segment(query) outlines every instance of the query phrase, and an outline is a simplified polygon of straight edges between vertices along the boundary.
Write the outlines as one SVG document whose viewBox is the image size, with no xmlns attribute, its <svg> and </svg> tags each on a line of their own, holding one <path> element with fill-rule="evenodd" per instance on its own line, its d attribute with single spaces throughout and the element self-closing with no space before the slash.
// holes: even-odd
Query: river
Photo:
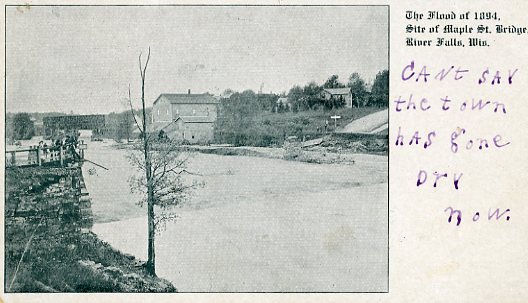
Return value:
<svg viewBox="0 0 528 303">
<path fill-rule="evenodd" d="M 169 223 L 156 239 L 157 275 L 169 280 L 182 292 L 366 292 L 387 290 L 388 264 L 388 210 L 387 157 L 369 157 L 367 161 L 358 161 L 353 165 L 313 164 L 273 159 L 238 156 L 223 156 L 197 153 L 193 154 L 187 170 L 197 174 L 187 177 L 205 182 L 203 188 L 197 189 L 188 205 L 179 210 L 179 219 Z M 108 172 L 86 162 L 83 168 L 87 188 L 90 193 L 96 223 L 92 230 L 103 240 L 120 250 L 145 260 L 147 244 L 146 210 L 136 205 L 138 197 L 130 193 L 127 180 L 135 171 L 126 158 L 127 151 L 113 148 L 109 143 L 91 142 L 86 153 L 87 158 L 108 168 Z"/>
</svg>

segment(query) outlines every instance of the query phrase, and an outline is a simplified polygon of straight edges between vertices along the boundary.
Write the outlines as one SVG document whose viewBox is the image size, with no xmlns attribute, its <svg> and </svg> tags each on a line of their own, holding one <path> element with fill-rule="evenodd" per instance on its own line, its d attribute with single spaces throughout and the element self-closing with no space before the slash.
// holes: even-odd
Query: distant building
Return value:
<svg viewBox="0 0 528 303">
<path fill-rule="evenodd" d="M 322 98 L 326 100 L 337 100 L 342 101 L 345 103 L 345 107 L 352 108 L 352 96 L 351 89 L 347 87 L 345 88 L 327 88 L 323 89 L 322 94 Z"/>
<path fill-rule="evenodd" d="M 281 103 L 283 107 L 283 109 L 287 110 L 291 110 L 291 103 L 289 102 L 287 97 L 279 97 L 276 102 L 277 109 Z"/>
<path fill-rule="evenodd" d="M 159 134 L 161 131 L 171 139 L 176 140 L 186 140 L 192 143 L 207 143 L 213 141 L 214 129 L 214 124 L 216 121 L 219 101 L 211 95 L 207 93 L 201 94 L 191 94 L 190 89 L 187 94 L 161 94 L 156 100 L 153 106 L 150 132 L 155 132 Z"/>
</svg>

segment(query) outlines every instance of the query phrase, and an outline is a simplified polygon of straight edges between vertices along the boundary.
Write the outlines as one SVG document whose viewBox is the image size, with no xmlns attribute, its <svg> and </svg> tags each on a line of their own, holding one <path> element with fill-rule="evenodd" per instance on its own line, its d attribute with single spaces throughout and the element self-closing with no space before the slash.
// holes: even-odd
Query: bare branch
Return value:
<svg viewBox="0 0 528 303">
<path fill-rule="evenodd" d="M 196 188 L 199 186 L 195 184 L 191 184 L 191 185 L 182 186 L 170 188 L 170 190 L 166 188 L 163 188 L 157 191 L 156 192 L 156 198 L 159 202 L 162 198 L 167 196 L 169 195 L 184 194 L 187 190 Z"/>
<path fill-rule="evenodd" d="M 185 169 L 181 171 L 181 173 L 185 173 L 190 175 L 203 176 L 202 174 L 196 173 L 191 172 Z"/>
<path fill-rule="evenodd" d="M 146 116 L 145 103 L 145 93 L 144 95 L 145 81 L 146 71 L 150 58 L 150 48 L 149 46 L 149 51 L 148 53 L 147 60 L 144 67 L 143 68 L 142 63 L 141 56 L 142 58 L 142 53 L 140 53 L 139 58 L 139 67 L 142 81 L 142 91 L 141 89 L 142 94 L 141 96 L 143 116 L 143 135 L 145 147 L 147 147 L 150 136 L 151 135 L 147 136 Z M 147 151 L 147 148 L 145 148 L 145 151 Z M 146 153 L 145 156 L 147 156 Z"/>
<path fill-rule="evenodd" d="M 130 85 L 129 83 L 128 90 L 128 99 L 130 107 L 131 112 L 134 119 L 135 123 L 137 127 L 141 134 L 142 132 L 142 130 L 135 116 L 133 109 L 131 97 Z"/>
<path fill-rule="evenodd" d="M 149 46 L 147 58 L 142 74 L 143 76 L 143 78 L 145 78 L 147 67 L 150 59 L 150 55 L 151 51 Z"/>
<path fill-rule="evenodd" d="M 172 172 L 178 175 L 181 175 L 182 173 L 186 173 L 190 175 L 202 176 L 201 174 L 190 172 L 185 169 L 183 169 L 180 171 L 176 171 L 174 167 L 173 169 L 167 170 L 167 172 Z"/>
<path fill-rule="evenodd" d="M 182 167 L 183 167 L 188 160 L 188 157 L 186 158 L 182 160 L 181 160 L 171 168 L 169 169 L 165 169 L 166 172 L 171 172 L 171 171 L 177 174 L 180 174 L 176 172 L 175 169 Z"/>
<path fill-rule="evenodd" d="M 130 159 L 136 166 L 142 170 L 145 170 L 145 167 L 143 161 L 137 158 L 138 157 L 133 157 L 133 158 L 131 157 Z"/>
<path fill-rule="evenodd" d="M 142 66 L 142 62 L 141 58 L 142 56 L 142 52 L 140 52 L 139 59 L 139 66 L 140 74 L 143 81 L 143 75 Z"/>
</svg>

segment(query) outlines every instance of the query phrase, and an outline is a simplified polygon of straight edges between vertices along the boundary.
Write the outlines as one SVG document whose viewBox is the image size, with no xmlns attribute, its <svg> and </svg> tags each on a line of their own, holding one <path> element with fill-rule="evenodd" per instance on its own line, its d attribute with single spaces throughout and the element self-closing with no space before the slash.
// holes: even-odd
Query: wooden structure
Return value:
<svg viewBox="0 0 528 303">
<path fill-rule="evenodd" d="M 104 134 L 105 124 L 105 115 L 65 115 L 61 116 L 43 117 L 44 136 L 47 138 L 54 138 L 54 136 L 62 134 L 61 132 L 73 134 L 79 130 L 92 130 L 95 136 Z"/>
<path fill-rule="evenodd" d="M 39 146 L 31 146 L 23 148 L 19 148 L 14 150 L 6 151 L 6 168 L 13 167 L 40 166 L 52 166 L 56 167 L 58 166 L 62 167 L 69 163 L 77 162 L 84 159 L 84 151 L 86 148 L 86 144 L 81 140 L 77 146 L 72 144 L 66 145 L 45 147 Z"/>
</svg>

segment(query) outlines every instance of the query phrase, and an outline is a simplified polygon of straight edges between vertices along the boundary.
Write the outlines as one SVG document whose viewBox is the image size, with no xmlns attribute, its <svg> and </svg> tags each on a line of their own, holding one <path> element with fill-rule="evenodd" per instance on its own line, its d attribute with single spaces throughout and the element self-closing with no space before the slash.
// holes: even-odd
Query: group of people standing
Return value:
<svg viewBox="0 0 528 303">
<path fill-rule="evenodd" d="M 78 146 L 78 140 L 76 136 L 65 135 L 67 136 L 57 138 L 56 140 L 51 140 L 50 145 L 49 145 L 44 141 L 40 141 L 38 147 L 42 151 L 41 156 L 43 159 L 48 157 L 49 150 L 55 150 L 59 149 L 63 147 L 75 157 L 73 158 L 78 158 L 79 156 L 75 150 Z"/>
</svg>

